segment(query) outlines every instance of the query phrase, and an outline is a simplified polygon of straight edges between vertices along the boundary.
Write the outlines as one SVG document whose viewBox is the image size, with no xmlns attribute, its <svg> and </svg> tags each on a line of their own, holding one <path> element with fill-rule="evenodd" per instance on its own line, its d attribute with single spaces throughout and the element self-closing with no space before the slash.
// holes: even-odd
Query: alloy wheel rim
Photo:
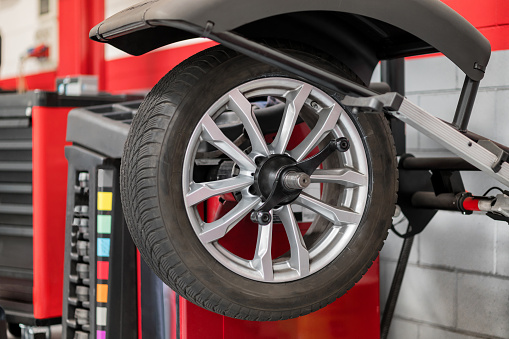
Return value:
<svg viewBox="0 0 509 339">
<path fill-rule="evenodd" d="M 336 101 L 322 90 L 298 80 L 279 77 L 272 77 L 250 81 L 231 90 L 216 101 L 205 113 L 193 131 L 185 153 L 182 182 L 187 215 L 200 242 L 217 261 L 232 271 L 248 279 L 265 282 L 287 282 L 302 279 L 322 269 L 336 259 L 346 248 L 362 220 L 367 203 L 369 187 L 369 170 L 363 140 L 355 124 L 350 117 Z M 316 146 L 331 138 L 348 137 L 352 146 L 348 152 L 336 154 L 330 165 L 316 171 L 311 176 L 311 182 L 322 186 L 320 200 L 303 191 L 293 202 L 270 211 L 271 217 L 276 216 L 283 224 L 290 247 L 288 253 L 278 258 L 271 257 L 273 223 L 258 226 L 257 244 L 252 259 L 244 259 L 231 252 L 218 243 L 221 239 L 256 207 L 262 205 L 262 198 L 249 189 L 254 183 L 254 175 L 257 169 L 257 158 L 281 154 L 286 154 L 296 161 L 302 161 Z M 226 179 L 202 182 L 192 181 L 199 146 L 206 142 L 235 162 L 238 171 L 236 176 Z M 252 110 L 252 100 L 269 96 L 284 101 L 284 111 L 281 124 L 272 143 L 267 143 Z M 233 209 L 217 220 L 208 223 L 203 221 L 196 206 L 212 197 L 234 191 L 239 200 Z M 251 146 L 247 151 L 240 148 L 221 131 L 221 116 L 232 113 L 236 116 L 237 122 L 242 124 Z M 305 234 L 301 232 L 291 208 L 296 205 L 317 215 Z M 289 150 L 287 146 L 299 117 L 310 127 L 310 132 L 297 146 Z M 332 206 L 330 201 L 338 201 L 338 206 Z"/>
</svg>

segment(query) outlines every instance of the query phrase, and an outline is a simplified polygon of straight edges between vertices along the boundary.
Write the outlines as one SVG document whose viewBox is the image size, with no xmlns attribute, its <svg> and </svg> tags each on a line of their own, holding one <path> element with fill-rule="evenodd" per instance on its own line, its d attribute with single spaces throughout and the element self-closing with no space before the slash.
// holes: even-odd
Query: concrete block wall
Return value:
<svg viewBox="0 0 509 339">
<path fill-rule="evenodd" d="M 494 221 L 483 215 L 466 216 L 452 212 L 438 212 L 421 235 L 416 236 L 389 337 L 393 339 L 433 339 L 444 338 L 461 339 L 484 338 L 509 338 L 509 227 L 507 223 Z M 405 65 L 407 98 L 441 118 L 451 121 L 464 79 L 463 73 L 444 57 L 432 57 L 407 60 Z M 493 54 L 477 98 L 469 129 L 504 144 L 509 145 L 509 51 L 497 51 Z M 383 311 L 402 242 L 392 231 L 381 253 L 381 303 Z M 441 145 L 407 127 L 407 151 L 417 156 L 433 156 L 450 155 Z M 487 188 L 501 185 L 479 172 L 466 173 L 462 174 L 466 189 L 481 196 Z M 406 229 L 405 219 L 397 228 Z"/>
</svg>

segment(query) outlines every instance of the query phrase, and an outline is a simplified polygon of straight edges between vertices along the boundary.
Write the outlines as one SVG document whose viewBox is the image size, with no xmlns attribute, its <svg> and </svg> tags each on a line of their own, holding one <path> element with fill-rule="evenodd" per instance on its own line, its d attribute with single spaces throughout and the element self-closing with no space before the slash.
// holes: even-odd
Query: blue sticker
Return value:
<svg viewBox="0 0 509 339">
<path fill-rule="evenodd" d="M 110 239 L 108 238 L 98 238 L 97 241 L 97 256 L 104 257 L 109 257 L 110 251 Z"/>
</svg>

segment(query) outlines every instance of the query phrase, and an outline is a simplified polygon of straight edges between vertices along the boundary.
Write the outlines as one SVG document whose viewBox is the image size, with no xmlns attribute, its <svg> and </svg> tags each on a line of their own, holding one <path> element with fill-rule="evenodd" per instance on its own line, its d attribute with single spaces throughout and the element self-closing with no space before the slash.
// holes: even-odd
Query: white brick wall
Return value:
<svg viewBox="0 0 509 339">
<path fill-rule="evenodd" d="M 494 221 L 482 215 L 465 216 L 458 213 L 442 211 L 437 213 L 423 233 L 415 238 L 389 337 L 400 339 L 432 339 L 509 338 L 509 224 Z M 465 75 L 443 56 L 406 60 L 406 80 L 407 98 L 439 117 L 451 122 Z M 509 51 L 498 51 L 493 54 L 477 98 L 469 129 L 504 144 L 509 144 Z M 403 240 L 391 233 L 381 253 L 381 303 L 383 309 Z M 419 156 L 449 155 L 442 146 L 407 127 L 407 151 Z M 488 187 L 501 185 L 479 172 L 463 172 L 463 177 L 466 189 L 474 194 L 481 195 Z M 400 225 L 402 230 L 406 229 L 405 225 Z"/>
</svg>

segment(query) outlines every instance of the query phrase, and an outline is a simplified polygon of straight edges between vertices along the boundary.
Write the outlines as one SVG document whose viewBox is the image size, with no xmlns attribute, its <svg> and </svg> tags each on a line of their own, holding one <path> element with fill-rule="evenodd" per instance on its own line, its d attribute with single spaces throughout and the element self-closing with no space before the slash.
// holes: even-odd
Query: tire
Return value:
<svg viewBox="0 0 509 339">
<path fill-rule="evenodd" d="M 175 291 L 188 300 L 211 311 L 234 318 L 260 321 L 281 320 L 301 316 L 325 307 L 353 287 L 375 260 L 387 235 L 396 199 L 397 175 L 394 144 L 388 123 L 382 114 L 355 114 L 338 104 L 343 95 L 312 86 L 295 76 L 217 45 L 191 57 L 162 78 L 145 99 L 133 121 L 125 146 L 121 170 L 121 191 L 123 207 L 129 230 L 142 256 L 156 274 Z M 249 221 L 250 212 L 268 198 L 265 186 L 273 187 L 267 159 L 276 159 L 279 167 L 285 153 L 298 160 L 305 158 L 310 150 L 323 149 L 329 141 L 344 136 L 351 140 L 348 152 L 334 152 L 311 177 L 319 199 L 298 191 L 294 201 L 282 201 L 271 211 L 272 221 L 267 225 L 256 225 Z M 342 64 L 306 47 L 279 42 L 278 48 L 317 66 L 359 82 L 358 78 Z M 283 119 L 293 128 L 290 140 L 279 132 L 275 142 L 263 146 L 263 141 L 273 137 Z M 313 220 L 310 224 L 296 224 L 296 208 Z M 288 239 L 275 255 L 278 244 L 271 242 L 283 233 Z M 268 105 L 273 102 L 273 106 L 254 110 L 255 116 L 246 112 L 256 105 Z M 320 128 L 333 130 L 322 135 Z M 289 142 L 299 145 L 290 150 Z M 228 240 L 234 232 L 238 238 Z M 317 135 L 324 138 L 317 143 Z"/>
</svg>

